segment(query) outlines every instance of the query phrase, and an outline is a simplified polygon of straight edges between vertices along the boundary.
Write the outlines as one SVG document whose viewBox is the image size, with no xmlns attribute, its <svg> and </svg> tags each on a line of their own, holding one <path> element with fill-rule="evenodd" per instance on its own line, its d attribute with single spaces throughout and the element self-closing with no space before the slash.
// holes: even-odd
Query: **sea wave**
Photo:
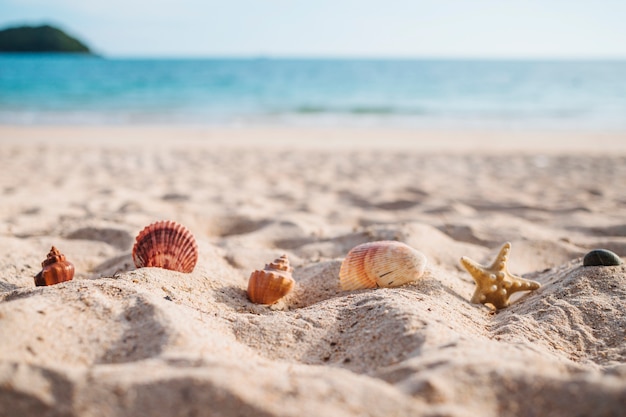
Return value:
<svg viewBox="0 0 626 417">
<path fill-rule="evenodd" d="M 390 107 L 381 108 L 375 107 L 334 108 L 314 107 L 299 107 L 292 110 L 239 113 L 224 113 L 172 111 L 149 112 L 137 111 L 90 111 L 86 110 L 42 111 L 12 111 L 0 110 L 0 124 L 23 125 L 185 125 L 212 126 L 248 126 L 263 125 L 296 126 L 395 127 L 437 129 L 511 129 L 588 130 L 603 130 L 626 131 L 626 120 L 620 115 L 600 114 L 593 115 L 581 109 L 575 110 L 557 110 L 550 112 L 509 112 L 495 111 L 447 112 L 439 110 L 423 110 L 415 111 Z"/>
</svg>

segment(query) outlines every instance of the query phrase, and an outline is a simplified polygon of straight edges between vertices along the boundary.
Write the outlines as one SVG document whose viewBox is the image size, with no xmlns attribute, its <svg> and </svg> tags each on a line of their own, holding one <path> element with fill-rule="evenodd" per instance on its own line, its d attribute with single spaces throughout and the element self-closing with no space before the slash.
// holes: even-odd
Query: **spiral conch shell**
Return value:
<svg viewBox="0 0 626 417">
<path fill-rule="evenodd" d="M 263 270 L 256 270 L 251 273 L 249 280 L 247 293 L 251 301 L 258 304 L 273 304 L 286 295 L 293 289 L 295 282 L 292 276 L 293 269 L 290 265 L 286 255 L 282 255 L 281 257 L 266 265 Z"/>
<path fill-rule="evenodd" d="M 34 277 L 35 285 L 38 286 L 45 286 L 52 285 L 67 281 L 72 280 L 74 275 L 75 269 L 72 263 L 66 260 L 65 255 L 61 254 L 58 249 L 52 246 L 46 258 L 42 263 L 42 270 Z"/>
<path fill-rule="evenodd" d="M 132 251 L 133 260 L 137 268 L 146 267 L 157 267 L 187 273 L 192 272 L 198 260 L 198 249 L 196 241 L 193 235 L 186 227 L 173 221 L 159 221 L 146 226 L 138 235 Z"/>
<path fill-rule="evenodd" d="M 350 251 L 342 263 L 339 275 L 341 288 L 346 291 L 366 288 L 387 287 L 396 287 L 419 279 L 424 273 L 427 261 L 425 255 L 402 242 L 392 241 L 378 241 L 358 245 Z"/>
</svg>

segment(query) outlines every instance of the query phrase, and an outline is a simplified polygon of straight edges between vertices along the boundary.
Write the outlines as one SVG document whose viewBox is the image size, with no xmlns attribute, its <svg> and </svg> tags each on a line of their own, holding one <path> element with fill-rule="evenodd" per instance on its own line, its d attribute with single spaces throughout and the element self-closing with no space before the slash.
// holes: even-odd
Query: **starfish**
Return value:
<svg viewBox="0 0 626 417">
<path fill-rule="evenodd" d="M 538 289 L 541 285 L 537 282 L 512 275 L 508 270 L 506 264 L 511 247 L 511 242 L 506 242 L 502 247 L 492 265 L 488 267 L 481 265 L 466 257 L 462 257 L 460 261 L 472 276 L 476 284 L 476 288 L 471 300 L 472 303 L 490 303 L 497 309 L 503 308 L 508 306 L 510 302 L 509 298 L 512 293 L 522 291 L 526 291 Z"/>
</svg>

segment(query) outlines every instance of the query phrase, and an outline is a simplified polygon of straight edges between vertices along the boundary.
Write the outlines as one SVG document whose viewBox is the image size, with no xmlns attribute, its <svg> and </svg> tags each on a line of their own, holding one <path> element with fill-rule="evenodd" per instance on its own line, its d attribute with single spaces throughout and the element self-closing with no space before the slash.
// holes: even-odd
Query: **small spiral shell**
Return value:
<svg viewBox="0 0 626 417">
<path fill-rule="evenodd" d="M 42 269 L 34 278 L 35 286 L 47 286 L 56 284 L 67 281 L 72 280 L 74 275 L 75 269 L 72 263 L 66 260 L 65 255 L 61 254 L 53 245 L 46 258 L 42 263 Z"/>
<path fill-rule="evenodd" d="M 381 287 L 396 287 L 419 279 L 424 273 L 427 261 L 425 255 L 403 243 L 395 241 L 380 241 L 362 244 L 352 249 L 342 263 L 339 276 L 342 290 L 351 290 Z"/>
<path fill-rule="evenodd" d="M 173 221 L 160 221 L 151 224 L 143 229 L 138 235 L 132 251 L 133 260 L 137 268 L 146 267 L 157 267 L 187 273 L 192 272 L 198 260 L 198 249 L 196 241 L 193 235 L 186 227 Z"/>
<path fill-rule="evenodd" d="M 295 282 L 292 276 L 293 269 L 290 265 L 286 255 L 282 255 L 271 263 L 266 265 L 263 270 L 256 270 L 251 273 L 249 280 L 247 293 L 251 301 L 258 304 L 273 304 L 286 295 L 293 289 Z"/>
</svg>

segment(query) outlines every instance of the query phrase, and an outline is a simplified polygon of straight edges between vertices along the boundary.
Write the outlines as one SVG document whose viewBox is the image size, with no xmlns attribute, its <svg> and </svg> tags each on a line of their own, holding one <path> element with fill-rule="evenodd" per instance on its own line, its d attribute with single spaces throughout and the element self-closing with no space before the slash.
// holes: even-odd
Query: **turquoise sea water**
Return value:
<svg viewBox="0 0 626 417">
<path fill-rule="evenodd" d="M 434 128 L 530 128 L 626 130 L 626 61 L 519 61 L 291 59 L 113 59 L 66 55 L 20 55 L 0 54 L 0 124 L 147 124 L 250 125 L 266 124 L 315 125 L 400 126 Z"/>
</svg>

